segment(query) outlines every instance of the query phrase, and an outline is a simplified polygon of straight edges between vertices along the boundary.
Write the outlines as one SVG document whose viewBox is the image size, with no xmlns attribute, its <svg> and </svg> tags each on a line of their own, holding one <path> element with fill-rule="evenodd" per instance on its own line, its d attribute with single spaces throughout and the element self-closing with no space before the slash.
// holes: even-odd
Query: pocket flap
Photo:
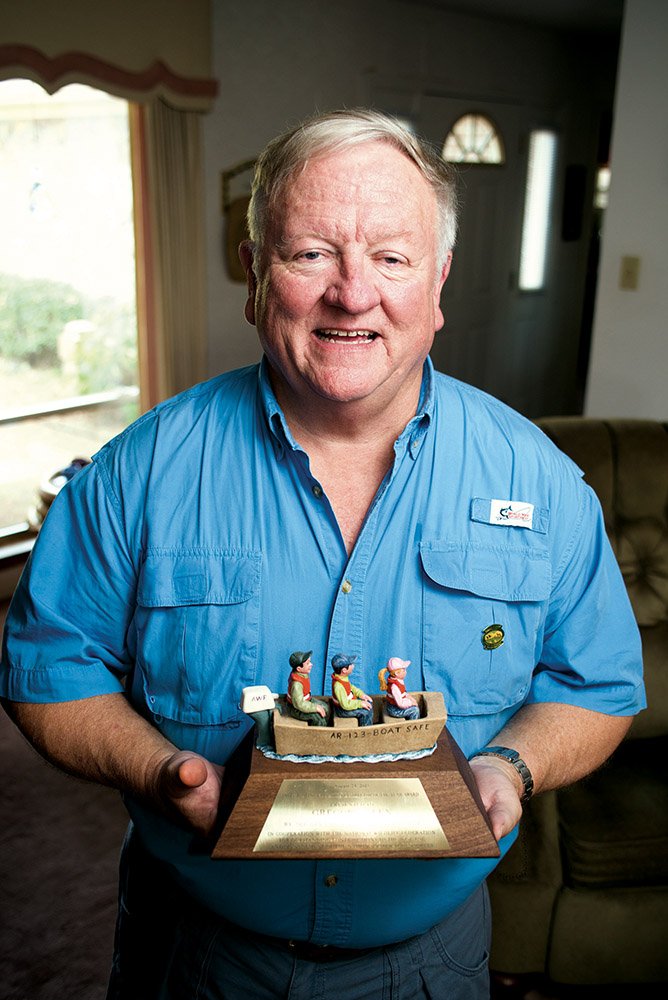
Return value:
<svg viewBox="0 0 668 1000">
<path fill-rule="evenodd" d="M 236 604 L 246 602 L 260 587 L 261 553 L 253 551 L 221 551 L 184 549 L 180 550 L 148 550 L 140 575 L 137 600 L 141 607 L 166 607 L 202 604 Z"/>
<path fill-rule="evenodd" d="M 549 597 L 551 585 L 551 568 L 546 553 L 524 547 L 491 548 L 486 546 L 463 545 L 437 540 L 420 544 L 420 554 L 424 571 L 431 580 L 442 587 L 469 592 L 478 596 L 505 601 L 543 601 Z"/>
</svg>

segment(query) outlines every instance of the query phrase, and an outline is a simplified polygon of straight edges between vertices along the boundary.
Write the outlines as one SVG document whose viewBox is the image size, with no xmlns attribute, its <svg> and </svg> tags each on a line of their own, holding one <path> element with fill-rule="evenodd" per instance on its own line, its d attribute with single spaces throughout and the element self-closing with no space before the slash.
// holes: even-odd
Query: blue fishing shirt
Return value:
<svg viewBox="0 0 668 1000">
<path fill-rule="evenodd" d="M 644 706 L 639 635 L 616 562 L 609 546 L 598 501 L 577 468 L 528 421 L 480 391 L 434 371 L 427 360 L 418 411 L 395 443 L 393 464 L 380 488 L 349 557 L 328 498 L 310 470 L 308 455 L 296 444 L 272 391 L 266 362 L 222 375 L 157 406 L 102 449 L 59 494 L 43 526 L 8 616 L 3 655 L 0 694 L 16 701 L 52 702 L 121 691 L 172 742 L 223 764 L 247 732 L 251 721 L 238 709 L 242 687 L 259 684 L 286 691 L 292 650 L 312 649 L 311 691 L 328 694 L 331 657 L 338 651 L 357 655 L 354 682 L 371 694 L 378 691 L 377 673 L 391 655 L 409 659 L 408 688 L 443 691 L 451 733 L 467 756 L 486 745 L 525 702 L 562 702 L 610 714 L 632 715 Z M 127 795 L 127 806 L 143 842 L 192 896 L 237 924 L 268 934 L 341 946 L 367 947 L 407 938 L 437 923 L 470 895 L 496 864 L 494 859 L 392 860 L 214 861 L 198 851 L 193 836 Z M 488 640 L 490 625 L 501 625 L 502 644 Z M 516 833 L 501 841 L 505 853 Z"/>
</svg>

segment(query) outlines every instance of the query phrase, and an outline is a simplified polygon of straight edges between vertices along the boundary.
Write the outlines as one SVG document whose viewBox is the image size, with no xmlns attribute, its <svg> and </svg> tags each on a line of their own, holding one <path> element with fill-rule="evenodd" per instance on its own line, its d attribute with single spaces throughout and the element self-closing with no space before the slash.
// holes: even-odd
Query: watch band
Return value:
<svg viewBox="0 0 668 1000">
<path fill-rule="evenodd" d="M 499 746 L 492 746 L 483 749 L 474 754 L 472 759 L 476 757 L 487 756 L 493 756 L 501 758 L 509 762 L 517 771 L 523 783 L 524 789 L 521 799 L 522 803 L 527 802 L 531 797 L 533 793 L 534 785 L 532 774 L 528 767 L 517 751 L 513 749 Z"/>
</svg>

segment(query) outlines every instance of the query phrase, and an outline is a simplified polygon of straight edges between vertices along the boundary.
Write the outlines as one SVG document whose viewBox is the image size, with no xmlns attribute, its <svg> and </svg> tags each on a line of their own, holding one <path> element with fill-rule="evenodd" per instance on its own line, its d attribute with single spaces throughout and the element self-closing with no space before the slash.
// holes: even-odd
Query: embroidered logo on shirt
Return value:
<svg viewBox="0 0 668 1000">
<path fill-rule="evenodd" d="M 481 637 L 483 648 L 487 650 L 493 650 L 498 648 L 503 644 L 505 636 L 503 626 L 497 623 L 494 623 L 483 630 Z"/>
<path fill-rule="evenodd" d="M 490 505 L 489 523 L 532 529 L 533 525 L 534 505 L 530 503 L 519 501 L 492 499 Z"/>
</svg>

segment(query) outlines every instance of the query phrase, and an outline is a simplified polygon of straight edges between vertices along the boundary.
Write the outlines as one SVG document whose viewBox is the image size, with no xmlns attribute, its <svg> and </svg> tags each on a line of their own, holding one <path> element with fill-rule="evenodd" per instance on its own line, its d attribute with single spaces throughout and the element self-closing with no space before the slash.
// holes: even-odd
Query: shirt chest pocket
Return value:
<svg viewBox="0 0 668 1000">
<path fill-rule="evenodd" d="M 256 682 L 260 603 L 261 553 L 254 551 L 215 552 L 188 550 L 149 551 L 140 574 L 135 615 L 137 679 L 143 686 L 143 696 L 150 711 L 156 716 L 195 726 L 216 726 L 237 718 L 241 689 Z"/>
<path fill-rule="evenodd" d="M 456 716 L 489 715 L 521 703 L 526 696 L 542 645 L 542 633 L 551 583 L 550 563 L 544 549 L 507 546 L 496 548 L 436 540 L 422 542 L 420 551 L 423 579 L 423 658 L 425 681 L 429 687 L 443 690 L 449 714 Z"/>
</svg>

